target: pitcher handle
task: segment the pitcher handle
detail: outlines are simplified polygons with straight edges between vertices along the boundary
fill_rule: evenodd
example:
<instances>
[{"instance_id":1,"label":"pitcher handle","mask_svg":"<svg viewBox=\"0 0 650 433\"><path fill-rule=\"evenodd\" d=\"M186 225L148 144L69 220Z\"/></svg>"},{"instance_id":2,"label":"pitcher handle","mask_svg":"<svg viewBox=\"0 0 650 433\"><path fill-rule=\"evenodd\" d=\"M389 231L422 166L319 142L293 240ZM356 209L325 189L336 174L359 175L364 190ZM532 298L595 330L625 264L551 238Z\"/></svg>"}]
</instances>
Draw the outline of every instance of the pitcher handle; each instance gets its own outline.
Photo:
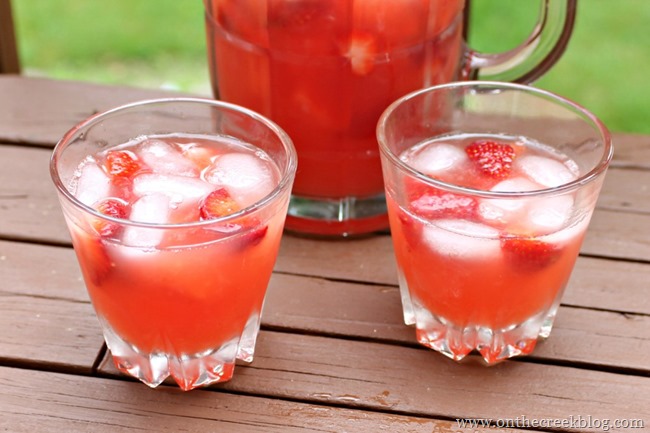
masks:
<instances>
[{"instance_id":1,"label":"pitcher handle","mask_svg":"<svg viewBox=\"0 0 650 433\"><path fill-rule=\"evenodd\" d=\"M464 69L461 73L461 79L474 79L504 81L528 84L540 77L556 63L566 48L574 26L577 7L577 0L542 0L537 23L533 31L523 43L514 49L499 53L483 53L472 50L468 47Z\"/></svg>"}]
</instances>

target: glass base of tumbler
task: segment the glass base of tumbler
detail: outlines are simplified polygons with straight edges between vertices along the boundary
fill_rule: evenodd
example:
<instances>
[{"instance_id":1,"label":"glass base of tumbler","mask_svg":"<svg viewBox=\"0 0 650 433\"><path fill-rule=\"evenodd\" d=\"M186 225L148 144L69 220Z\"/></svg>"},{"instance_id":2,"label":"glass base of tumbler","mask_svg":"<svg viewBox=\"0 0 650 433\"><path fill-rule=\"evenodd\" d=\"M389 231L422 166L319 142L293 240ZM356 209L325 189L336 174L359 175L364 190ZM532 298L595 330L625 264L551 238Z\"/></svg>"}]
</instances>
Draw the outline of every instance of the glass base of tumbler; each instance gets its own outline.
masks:
<instances>
[{"instance_id":1,"label":"glass base of tumbler","mask_svg":"<svg viewBox=\"0 0 650 433\"><path fill-rule=\"evenodd\" d=\"M509 326L505 328L495 329L486 326L476 325L462 327L454 324L442 317L434 315L410 296L404 279L400 272L400 289L402 297L404 320L407 325L415 325L417 339L420 344L435 350L452 359L458 361L473 353L478 353L487 364L491 365L513 357L531 354L539 340L547 338L550 334L559 305L558 301L550 310L541 312L529 318L522 323Z\"/></svg>"},{"instance_id":2,"label":"glass base of tumbler","mask_svg":"<svg viewBox=\"0 0 650 433\"><path fill-rule=\"evenodd\" d=\"M138 379L150 387L154 388L161 384L164 380L171 376L182 390L186 391L211 384L230 380L233 376L236 361L252 362L256 339L259 329L260 318L259 314L255 314L249 319L241 337L229 340L216 349L209 349L201 353L179 355L160 352L143 353L116 334L110 326L102 320L105 340L110 351L116 368L122 372Z\"/></svg>"},{"instance_id":3,"label":"glass base of tumbler","mask_svg":"<svg viewBox=\"0 0 650 433\"><path fill-rule=\"evenodd\" d=\"M379 194L374 196L362 198L350 197L335 199L303 197L292 194L284 229L299 234L320 237L344 237L364 235L388 229L388 221L386 203L384 194Z\"/></svg>"}]
</instances>

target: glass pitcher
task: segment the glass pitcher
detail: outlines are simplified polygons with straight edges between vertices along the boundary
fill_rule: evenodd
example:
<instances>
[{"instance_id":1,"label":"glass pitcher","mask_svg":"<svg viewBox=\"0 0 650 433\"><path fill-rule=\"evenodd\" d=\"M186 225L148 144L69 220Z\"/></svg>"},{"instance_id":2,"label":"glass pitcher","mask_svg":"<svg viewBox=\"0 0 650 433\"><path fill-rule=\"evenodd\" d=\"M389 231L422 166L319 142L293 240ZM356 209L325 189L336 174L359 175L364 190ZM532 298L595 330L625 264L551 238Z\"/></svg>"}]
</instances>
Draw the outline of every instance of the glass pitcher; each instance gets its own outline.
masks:
<instances>
[{"instance_id":1,"label":"glass pitcher","mask_svg":"<svg viewBox=\"0 0 650 433\"><path fill-rule=\"evenodd\" d=\"M215 97L250 108L274 120L292 137L298 152L298 167L286 224L287 230L309 235L334 237L358 235L386 229L388 225L380 161L375 129L380 114L391 102L414 90L447 82L477 78L528 83L539 77L555 63L565 48L572 31L577 0L542 0L537 24L526 41L513 50L497 54L479 53L468 46L465 39L468 3L464 0L205 0L207 39L210 74Z\"/></svg>"}]
</instances>

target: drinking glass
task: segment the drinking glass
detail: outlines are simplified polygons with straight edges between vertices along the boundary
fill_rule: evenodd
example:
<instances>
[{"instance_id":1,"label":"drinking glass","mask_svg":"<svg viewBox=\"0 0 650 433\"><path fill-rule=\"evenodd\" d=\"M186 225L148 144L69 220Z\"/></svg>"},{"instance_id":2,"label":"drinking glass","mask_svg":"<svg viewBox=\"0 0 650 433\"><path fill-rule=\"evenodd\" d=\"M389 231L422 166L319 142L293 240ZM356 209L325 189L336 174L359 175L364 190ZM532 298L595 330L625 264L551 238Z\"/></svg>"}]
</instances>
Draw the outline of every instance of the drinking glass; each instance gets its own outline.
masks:
<instances>
[{"instance_id":1,"label":"drinking glass","mask_svg":"<svg viewBox=\"0 0 650 433\"><path fill-rule=\"evenodd\" d=\"M394 250L399 270L399 280L405 324L414 325L418 342L458 361L475 351L489 364L514 356L530 354L539 338L548 338L565 288L579 253L613 151L610 134L600 120L581 106L560 96L528 86L498 82L467 81L436 86L411 93L392 103L381 116L377 128Z\"/></svg>"},{"instance_id":2,"label":"drinking glass","mask_svg":"<svg viewBox=\"0 0 650 433\"><path fill-rule=\"evenodd\" d=\"M69 130L54 148L50 169L89 295L117 368L154 388L171 375L183 390L231 379L236 360L252 362L266 289L276 260L297 160L291 140L281 128L261 115L239 106L205 99L173 98L135 102L94 116ZM231 213L192 222L175 222L162 216L176 212L199 213L189 203L195 203L212 188L210 184L188 174L197 171L192 164L220 164L222 170L229 154L216 152L197 143L229 143L229 149L247 149L247 158L234 156L227 159L236 169L225 176L237 195L258 194L253 203ZM156 139L147 142L147 170L155 166L154 175L146 171L130 179L122 175L130 166L119 159L117 165L93 167L89 160L109 161L107 152L144 137L171 137L183 145L183 153L175 152L176 147ZM108 211L88 198L103 189L114 191L131 209L128 218ZM277 169L276 181L262 192L257 190L259 182L250 178L258 156ZM137 151L126 150L120 153L134 155ZM87 166L96 171L84 175Z\"/></svg>"},{"instance_id":3,"label":"drinking glass","mask_svg":"<svg viewBox=\"0 0 650 433\"><path fill-rule=\"evenodd\" d=\"M575 0L542 0L537 24L529 38L518 47L501 54L480 53L466 45L466 1L460 0L205 0L208 57L214 96L252 109L274 120L292 137L298 152L299 164L287 218L287 229L303 234L336 237L364 234L388 228L378 147L374 132L379 115L394 100L417 89L447 82L475 78L530 82L545 72L560 57L570 36L575 15Z\"/></svg>"}]
</instances>

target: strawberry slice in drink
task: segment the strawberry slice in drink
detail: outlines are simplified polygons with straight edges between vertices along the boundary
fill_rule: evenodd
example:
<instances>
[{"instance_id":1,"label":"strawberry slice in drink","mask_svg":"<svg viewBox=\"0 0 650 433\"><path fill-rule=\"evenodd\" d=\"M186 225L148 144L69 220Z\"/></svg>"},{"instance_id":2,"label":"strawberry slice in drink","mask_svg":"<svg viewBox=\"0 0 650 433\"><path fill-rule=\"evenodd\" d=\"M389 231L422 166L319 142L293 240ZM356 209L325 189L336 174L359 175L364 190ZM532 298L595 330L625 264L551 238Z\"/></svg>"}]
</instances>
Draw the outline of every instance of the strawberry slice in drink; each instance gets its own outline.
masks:
<instances>
[{"instance_id":1,"label":"strawberry slice in drink","mask_svg":"<svg viewBox=\"0 0 650 433\"><path fill-rule=\"evenodd\" d=\"M72 237L75 252L79 260L85 280L98 287L109 274L113 268L112 261L101 238L102 237L89 235L86 233L76 233Z\"/></svg>"},{"instance_id":2,"label":"strawberry slice in drink","mask_svg":"<svg viewBox=\"0 0 650 433\"><path fill-rule=\"evenodd\" d=\"M406 194L409 201L408 206L410 211L419 216L426 219L449 218L458 218L470 220L474 220L478 215L478 202L475 198L465 195L454 193L440 189L411 178L406 178L405 181Z\"/></svg>"},{"instance_id":3,"label":"strawberry slice in drink","mask_svg":"<svg viewBox=\"0 0 650 433\"><path fill-rule=\"evenodd\" d=\"M418 215L428 219L439 218L459 218L471 220L477 216L478 205L477 200L472 197L464 195L452 193L434 188L429 188L418 198L410 203L411 209Z\"/></svg>"},{"instance_id":4,"label":"strawberry slice in drink","mask_svg":"<svg viewBox=\"0 0 650 433\"><path fill-rule=\"evenodd\" d=\"M145 168L144 165L133 152L122 150L114 150L108 152L105 157L104 164L105 171L112 177L131 178Z\"/></svg>"},{"instance_id":5,"label":"strawberry slice in drink","mask_svg":"<svg viewBox=\"0 0 650 433\"><path fill-rule=\"evenodd\" d=\"M209 220L233 214L241 210L241 208L225 188L220 188L211 192L202 202L200 206L200 214L202 220ZM239 249L259 244L265 236L269 226L259 226L259 222L255 217L239 218L236 222L219 228L225 233L236 232L244 232L239 236L237 244Z\"/></svg>"},{"instance_id":6,"label":"strawberry slice in drink","mask_svg":"<svg viewBox=\"0 0 650 433\"><path fill-rule=\"evenodd\" d=\"M562 253L561 249L554 245L537 239L529 238L513 238L503 237L501 240L501 247L505 257L517 268L527 271L535 271L540 270L557 261Z\"/></svg>"},{"instance_id":7,"label":"strawberry slice in drink","mask_svg":"<svg viewBox=\"0 0 650 433\"><path fill-rule=\"evenodd\" d=\"M123 219L128 218L129 211L128 204L123 201L112 198L111 198L100 201L96 206L97 211L103 214L114 218ZM96 218L92 221L92 225L99 235L103 237L113 237L119 230L121 225L110 221Z\"/></svg>"},{"instance_id":8,"label":"strawberry slice in drink","mask_svg":"<svg viewBox=\"0 0 650 433\"><path fill-rule=\"evenodd\" d=\"M512 169L512 164L516 156L514 148L511 145L490 140L478 140L467 146L465 150L469 158L480 172L486 175L494 178L501 179L508 177Z\"/></svg>"},{"instance_id":9,"label":"strawberry slice in drink","mask_svg":"<svg viewBox=\"0 0 650 433\"><path fill-rule=\"evenodd\" d=\"M219 189L212 191L202 202L200 206L200 211L201 219L205 220L209 219L213 219L232 214L240 210L241 210L237 202L233 199L225 188L219 188Z\"/></svg>"}]
</instances>

